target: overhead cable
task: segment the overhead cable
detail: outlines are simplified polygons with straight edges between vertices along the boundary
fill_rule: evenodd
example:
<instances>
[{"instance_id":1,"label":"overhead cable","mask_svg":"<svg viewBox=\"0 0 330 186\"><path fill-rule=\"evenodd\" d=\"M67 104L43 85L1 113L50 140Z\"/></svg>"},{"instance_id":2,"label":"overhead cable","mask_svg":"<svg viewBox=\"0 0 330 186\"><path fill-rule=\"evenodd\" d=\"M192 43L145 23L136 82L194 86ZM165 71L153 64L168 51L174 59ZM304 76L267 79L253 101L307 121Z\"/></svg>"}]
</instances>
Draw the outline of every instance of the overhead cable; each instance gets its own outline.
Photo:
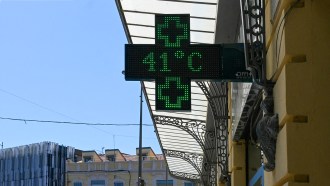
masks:
<instances>
[{"instance_id":1,"label":"overhead cable","mask_svg":"<svg viewBox=\"0 0 330 186\"><path fill-rule=\"evenodd\" d=\"M47 123L65 124L74 125L88 125L97 126L95 125L102 126L139 126L139 124L130 123L132 124L126 123L121 123L123 124L117 123L96 123L78 122L60 121L49 120L45 120L29 119L14 118L6 117L0 117L0 119L4 120L19 121L26 122L24 123L30 122ZM151 124L143 124L141 125L148 126L154 126Z\"/></svg>"}]
</instances>

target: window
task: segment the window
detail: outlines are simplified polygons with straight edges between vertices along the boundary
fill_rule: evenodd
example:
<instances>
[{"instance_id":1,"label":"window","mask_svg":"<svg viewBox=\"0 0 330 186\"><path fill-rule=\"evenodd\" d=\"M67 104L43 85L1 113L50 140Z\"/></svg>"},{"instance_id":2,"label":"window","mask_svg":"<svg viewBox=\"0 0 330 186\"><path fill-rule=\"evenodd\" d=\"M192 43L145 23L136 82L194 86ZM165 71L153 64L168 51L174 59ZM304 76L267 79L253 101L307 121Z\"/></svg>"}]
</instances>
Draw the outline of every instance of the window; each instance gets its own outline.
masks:
<instances>
[{"instance_id":1,"label":"window","mask_svg":"<svg viewBox=\"0 0 330 186\"><path fill-rule=\"evenodd\" d=\"M73 186L82 186L82 182L74 182Z\"/></svg>"},{"instance_id":2,"label":"window","mask_svg":"<svg viewBox=\"0 0 330 186\"><path fill-rule=\"evenodd\" d=\"M108 155L107 158L109 161L115 162L116 160L116 159L115 155Z\"/></svg>"},{"instance_id":3,"label":"window","mask_svg":"<svg viewBox=\"0 0 330 186\"><path fill-rule=\"evenodd\" d=\"M114 186L124 186L123 182L117 181L115 183L114 181Z\"/></svg>"},{"instance_id":4,"label":"window","mask_svg":"<svg viewBox=\"0 0 330 186\"><path fill-rule=\"evenodd\" d=\"M166 180L157 180L156 182L156 186L166 186ZM167 186L173 186L173 180L167 180Z\"/></svg>"},{"instance_id":5,"label":"window","mask_svg":"<svg viewBox=\"0 0 330 186\"><path fill-rule=\"evenodd\" d=\"M91 182L91 186L105 186L105 180L92 180Z\"/></svg>"},{"instance_id":6,"label":"window","mask_svg":"<svg viewBox=\"0 0 330 186\"><path fill-rule=\"evenodd\" d=\"M184 182L184 186L194 186L196 185L192 182Z\"/></svg>"},{"instance_id":7,"label":"window","mask_svg":"<svg viewBox=\"0 0 330 186\"><path fill-rule=\"evenodd\" d=\"M148 156L147 157L147 153L142 153L142 160L147 160Z\"/></svg>"},{"instance_id":8,"label":"window","mask_svg":"<svg viewBox=\"0 0 330 186\"><path fill-rule=\"evenodd\" d=\"M93 161L92 156L84 156L84 162L92 162Z\"/></svg>"}]
</instances>

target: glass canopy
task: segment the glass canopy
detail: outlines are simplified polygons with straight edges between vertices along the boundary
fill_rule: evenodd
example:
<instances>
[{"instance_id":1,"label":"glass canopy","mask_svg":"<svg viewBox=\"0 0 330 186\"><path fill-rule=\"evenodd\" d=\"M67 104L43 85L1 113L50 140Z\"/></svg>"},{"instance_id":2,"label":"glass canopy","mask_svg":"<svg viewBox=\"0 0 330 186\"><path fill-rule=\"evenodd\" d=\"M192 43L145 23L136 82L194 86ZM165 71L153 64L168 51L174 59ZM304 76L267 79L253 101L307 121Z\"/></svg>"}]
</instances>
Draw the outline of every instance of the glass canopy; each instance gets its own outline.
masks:
<instances>
[{"instance_id":1,"label":"glass canopy","mask_svg":"<svg viewBox=\"0 0 330 186\"><path fill-rule=\"evenodd\" d=\"M195 181L201 178L203 159L203 147L206 124L208 101L200 88L195 82L191 82L191 95L192 101L191 112L164 112L155 110L155 83L151 81L144 81L142 84L146 96L147 102L156 130L160 144L162 150L170 172L172 176ZM218 0L116 0L129 44L154 44L155 27L155 14L190 14L190 31L192 44L214 44Z\"/></svg>"}]
</instances>

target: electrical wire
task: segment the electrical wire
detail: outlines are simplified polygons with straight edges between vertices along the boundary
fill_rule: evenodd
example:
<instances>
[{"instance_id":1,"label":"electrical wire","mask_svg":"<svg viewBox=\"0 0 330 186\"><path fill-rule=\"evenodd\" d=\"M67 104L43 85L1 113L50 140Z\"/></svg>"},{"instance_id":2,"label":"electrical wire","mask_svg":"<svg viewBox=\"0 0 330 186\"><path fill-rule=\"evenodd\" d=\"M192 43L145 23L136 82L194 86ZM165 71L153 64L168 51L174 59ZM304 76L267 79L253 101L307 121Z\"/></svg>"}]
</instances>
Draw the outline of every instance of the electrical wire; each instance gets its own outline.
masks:
<instances>
[{"instance_id":1,"label":"electrical wire","mask_svg":"<svg viewBox=\"0 0 330 186\"><path fill-rule=\"evenodd\" d=\"M292 4L281 20L279 26L279 28L276 35L275 51L276 63L276 69L278 69L279 60L281 44L282 44L282 40L284 29L286 17L290 14L294 6L296 6L300 1L301 0L297 0L294 4ZM281 31L280 41L279 45L279 49L277 45L279 37L280 29ZM273 78L276 73L274 73L272 77ZM282 23L283 25L282 29L281 29Z\"/></svg>"},{"instance_id":2,"label":"electrical wire","mask_svg":"<svg viewBox=\"0 0 330 186\"><path fill-rule=\"evenodd\" d=\"M2 92L6 94L14 97L18 99L31 104L35 106L56 114L66 118L72 120L76 121L77 124L75 125L85 125L83 124L79 124L82 123L78 120L74 118L62 113L55 110L42 105L23 97L8 91L1 88L0 87L0 92ZM86 125L100 131L107 134L111 134L111 135L113 134L103 129L96 127L96 125ZM4 118L2 119L13 120L22 121L26 123L28 120L13 118ZM47 123L53 123L51 121ZM73 126L73 124L75 122L71 122ZM60 124L64 124L66 123L62 123ZM129 137L133 137L135 136L131 136ZM43 122L46 123L48 122ZM147 126L149 125L144 125ZM37 122L36 120L35 122ZM70 124L69 122L68 124ZM98 123L97 125L99 125Z\"/></svg>"},{"instance_id":3,"label":"electrical wire","mask_svg":"<svg viewBox=\"0 0 330 186\"><path fill-rule=\"evenodd\" d=\"M0 115L0 119L3 120L20 121L27 123L28 122L48 123L64 124L75 125L79 125L100 126L139 126L139 124L135 124L123 123L122 124L116 123L96 123L80 122L76 122L62 121L46 120L28 119L15 118L7 117L1 117ZM148 126L154 126L151 124L143 124L141 125Z\"/></svg>"},{"instance_id":4,"label":"electrical wire","mask_svg":"<svg viewBox=\"0 0 330 186\"><path fill-rule=\"evenodd\" d=\"M73 120L77 122L81 122L80 121L67 115L50 108L47 107L30 100L18 95L8 91L0 88L0 91L14 97L38 107L53 113L57 113L56 114L71 120ZM98 128L95 126L91 126L90 124L89 128L90 127L105 133L107 134L111 134L108 131Z\"/></svg>"},{"instance_id":5,"label":"electrical wire","mask_svg":"<svg viewBox=\"0 0 330 186\"><path fill-rule=\"evenodd\" d=\"M0 91L6 94L14 97L18 99L28 103L45 110L56 114L66 118L69 119L74 120L78 121L77 120L67 115L50 108L37 103L36 102L23 97L16 94L8 91L1 88L0 87Z\"/></svg>"}]
</instances>

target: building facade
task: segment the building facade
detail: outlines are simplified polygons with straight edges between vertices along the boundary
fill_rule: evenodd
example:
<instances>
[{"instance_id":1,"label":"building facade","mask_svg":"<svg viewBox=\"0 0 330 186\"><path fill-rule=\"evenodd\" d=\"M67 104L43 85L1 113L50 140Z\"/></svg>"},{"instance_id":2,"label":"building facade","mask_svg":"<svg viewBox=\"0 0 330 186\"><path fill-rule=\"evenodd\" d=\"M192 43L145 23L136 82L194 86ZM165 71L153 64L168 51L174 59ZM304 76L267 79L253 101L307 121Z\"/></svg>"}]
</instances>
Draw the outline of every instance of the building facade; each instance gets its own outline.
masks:
<instances>
[{"instance_id":1,"label":"building facade","mask_svg":"<svg viewBox=\"0 0 330 186\"><path fill-rule=\"evenodd\" d=\"M137 155L130 155L122 153L117 149L111 149L107 150L106 149L104 154L99 154L94 151L82 151L81 154L76 154L76 162L72 161L67 161L66 180L66 185L69 186L129 186L129 185L133 186L137 185L139 164L138 159L138 149L137 151ZM194 186L195 184L187 180L179 180L167 175L167 170L165 162L162 155L156 155L151 148L142 148L142 175L145 185L146 186Z\"/></svg>"},{"instance_id":2,"label":"building facade","mask_svg":"<svg viewBox=\"0 0 330 186\"><path fill-rule=\"evenodd\" d=\"M136 149L136 155L131 155L123 153L117 149L107 149L104 153L100 154L93 151L83 151L69 147L62 146L52 142L38 143L0 150L0 186L92 186L133 186L137 184L138 178L139 162L138 149ZM164 160L163 155L155 154L150 147L142 148L142 174L145 186L195 186L196 184L188 180L181 180L173 178L167 174L168 169Z\"/></svg>"},{"instance_id":3,"label":"building facade","mask_svg":"<svg viewBox=\"0 0 330 186\"><path fill-rule=\"evenodd\" d=\"M49 142L44 142L40 143L36 143L34 144L10 148L0 150L0 186L16 186L20 185L29 186L60 186L65 184L65 180L66 160L69 158L73 158L74 152L74 148L62 146L55 143Z\"/></svg>"}]
</instances>

